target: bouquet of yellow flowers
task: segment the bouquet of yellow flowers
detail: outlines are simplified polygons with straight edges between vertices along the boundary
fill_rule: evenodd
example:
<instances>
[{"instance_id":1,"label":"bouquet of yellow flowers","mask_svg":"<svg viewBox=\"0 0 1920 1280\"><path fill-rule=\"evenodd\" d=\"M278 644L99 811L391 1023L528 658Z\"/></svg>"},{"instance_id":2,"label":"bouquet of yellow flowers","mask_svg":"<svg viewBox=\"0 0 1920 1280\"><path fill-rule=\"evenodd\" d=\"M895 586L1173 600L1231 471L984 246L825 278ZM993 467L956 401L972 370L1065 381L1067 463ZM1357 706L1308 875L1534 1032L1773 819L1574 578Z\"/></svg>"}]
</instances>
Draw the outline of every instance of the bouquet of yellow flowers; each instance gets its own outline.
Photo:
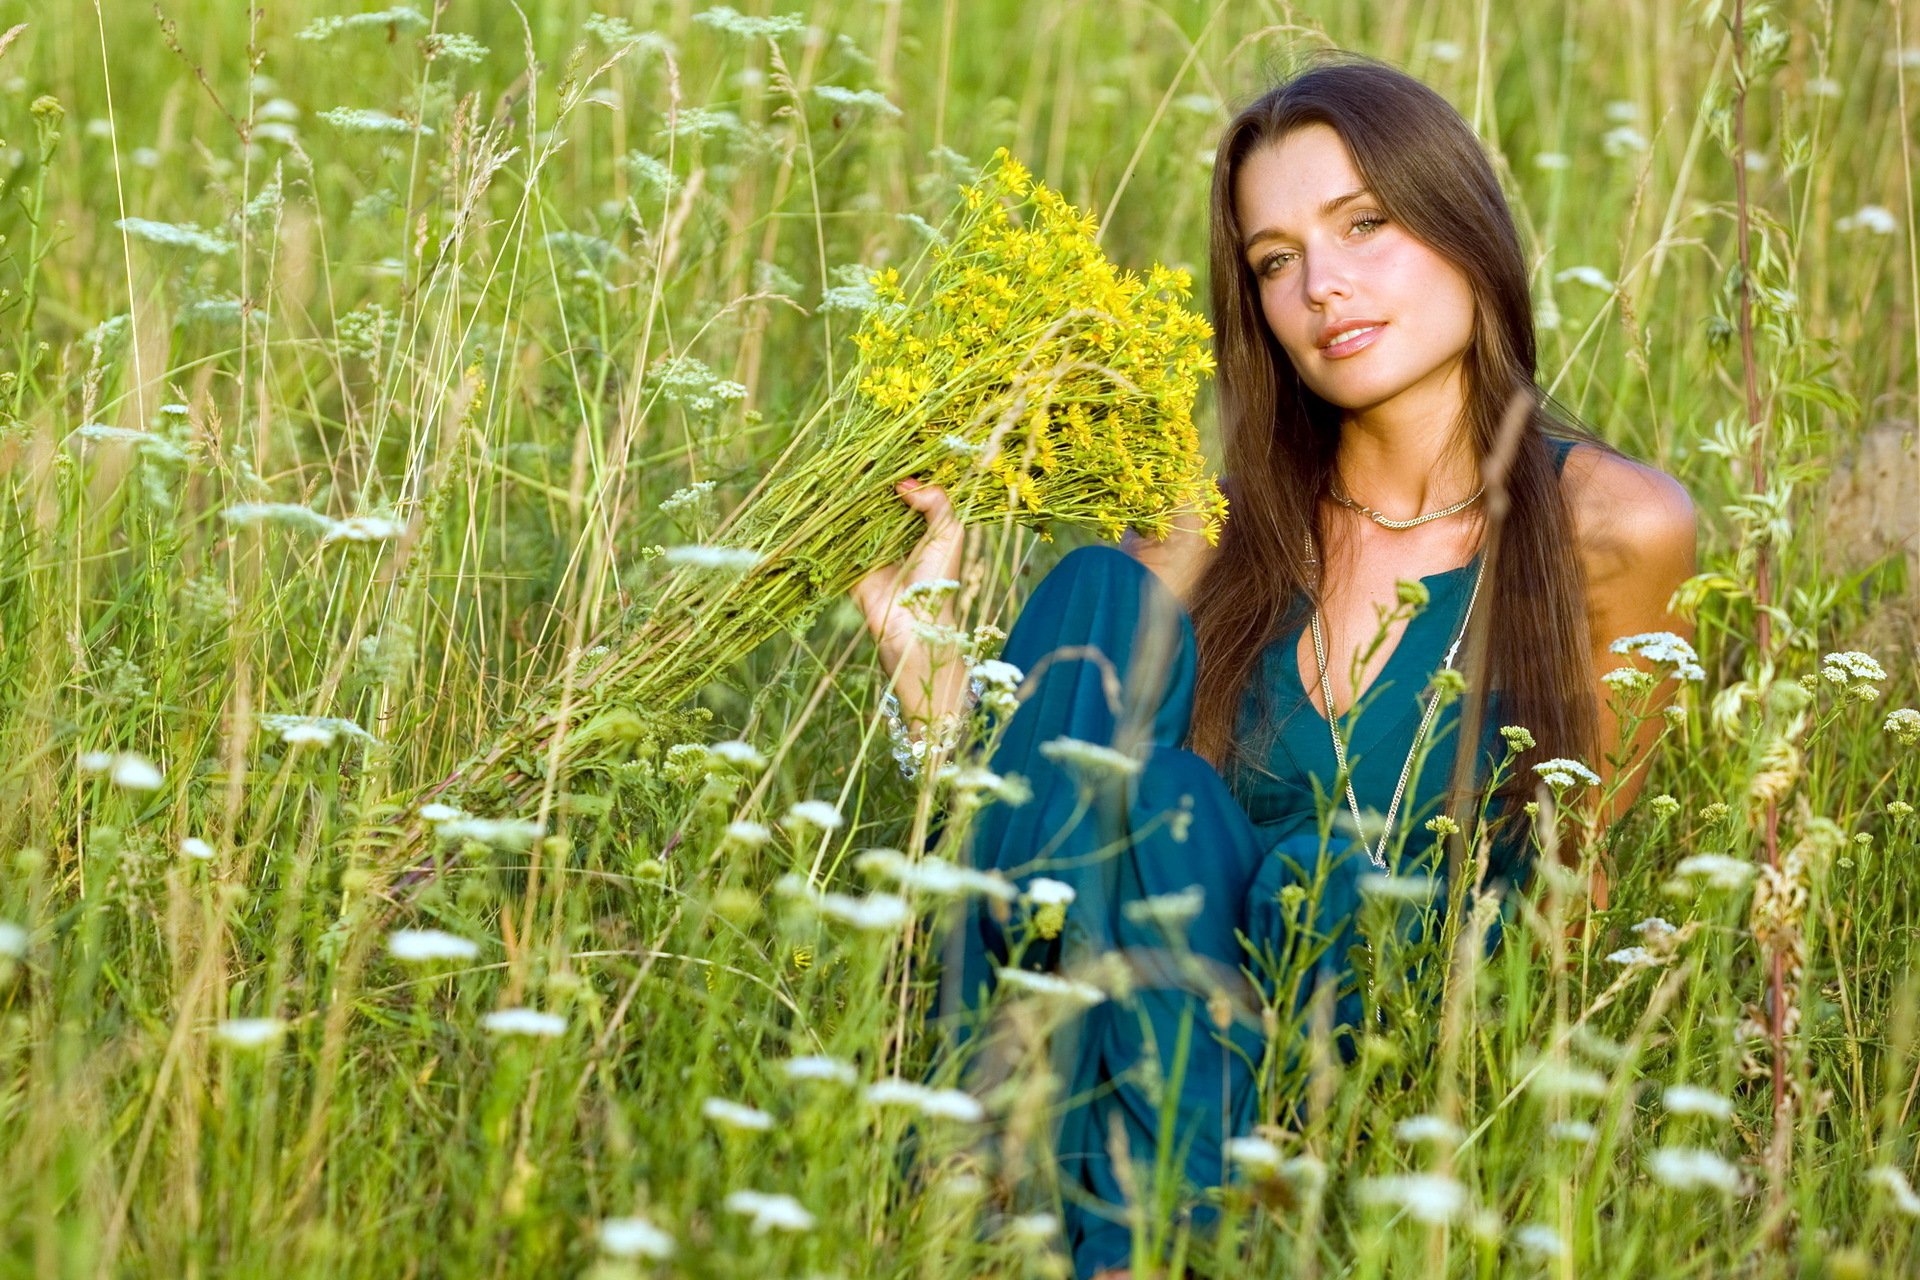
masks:
<instances>
[{"instance_id":1,"label":"bouquet of yellow flowers","mask_svg":"<svg viewBox=\"0 0 1920 1280\"><path fill-rule=\"evenodd\" d=\"M789 452L703 546L667 549L670 572L648 607L594 644L591 658L498 734L492 748L431 791L436 802L459 795L516 813L538 798L547 777L623 760L643 741L670 732L674 709L769 637L796 626L875 567L906 556L921 532L921 518L896 497L894 483L909 475L946 486L962 521L1012 520L1044 531L1057 520L1117 538L1128 528L1163 537L1180 515L1198 514L1215 541L1226 501L1204 468L1192 415L1199 379L1213 368L1208 321L1183 306L1192 289L1187 273L1154 265L1145 277L1115 268L1095 241L1096 222L1042 184L1002 148L978 180L962 188L947 240L932 247L912 286L890 268L868 278L873 298L852 341L859 356Z\"/></svg>"}]
</instances>

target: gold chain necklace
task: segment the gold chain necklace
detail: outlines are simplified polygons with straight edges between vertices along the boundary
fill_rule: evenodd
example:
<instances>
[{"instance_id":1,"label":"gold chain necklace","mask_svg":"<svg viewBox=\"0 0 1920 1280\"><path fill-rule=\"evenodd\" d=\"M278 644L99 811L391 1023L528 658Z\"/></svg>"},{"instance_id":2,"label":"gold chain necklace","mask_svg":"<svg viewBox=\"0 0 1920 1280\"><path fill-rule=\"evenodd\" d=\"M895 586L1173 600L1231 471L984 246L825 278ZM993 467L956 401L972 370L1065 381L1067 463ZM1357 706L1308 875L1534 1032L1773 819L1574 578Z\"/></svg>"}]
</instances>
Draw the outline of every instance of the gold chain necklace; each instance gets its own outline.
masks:
<instances>
[{"instance_id":1,"label":"gold chain necklace","mask_svg":"<svg viewBox=\"0 0 1920 1280\"><path fill-rule=\"evenodd\" d=\"M1311 628L1323 700L1339 772L1344 778L1347 801L1355 824L1355 834L1373 866L1383 870L1387 867L1385 856L1391 831L1402 801L1413 762L1438 710L1439 694L1437 689L1429 693L1422 719L1403 767L1376 846L1367 840L1347 761L1346 749L1333 711L1326 650L1323 638L1320 610L1316 603L1311 613ZM1486 565L1483 557L1475 576L1474 586L1458 631L1443 660L1442 668L1451 668L1463 640L1484 578ZM1318 564L1312 533L1306 534L1306 552L1309 563Z\"/></svg>"},{"instance_id":2,"label":"gold chain necklace","mask_svg":"<svg viewBox=\"0 0 1920 1280\"><path fill-rule=\"evenodd\" d=\"M1403 530L1455 514L1468 508L1482 496L1485 490L1485 483L1467 498L1428 514L1405 520L1390 518L1370 507L1356 501L1344 493L1337 472L1332 477L1330 495L1335 501L1348 508L1364 515L1383 527L1396 530Z\"/></svg>"}]
</instances>

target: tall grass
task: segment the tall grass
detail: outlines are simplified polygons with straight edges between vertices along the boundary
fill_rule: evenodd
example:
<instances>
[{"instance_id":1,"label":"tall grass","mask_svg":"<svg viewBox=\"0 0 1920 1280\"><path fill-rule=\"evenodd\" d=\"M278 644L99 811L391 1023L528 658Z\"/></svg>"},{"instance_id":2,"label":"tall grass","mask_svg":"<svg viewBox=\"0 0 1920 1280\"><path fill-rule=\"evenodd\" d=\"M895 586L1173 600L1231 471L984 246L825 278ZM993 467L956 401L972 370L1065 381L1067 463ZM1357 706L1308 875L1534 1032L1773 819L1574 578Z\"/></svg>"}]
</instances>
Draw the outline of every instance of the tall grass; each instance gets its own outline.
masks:
<instances>
[{"instance_id":1,"label":"tall grass","mask_svg":"<svg viewBox=\"0 0 1920 1280\"><path fill-rule=\"evenodd\" d=\"M881 683L856 613L839 603L707 688L685 715L689 743L745 738L764 770L692 750L640 756L591 793L554 781L523 828L477 832L430 884L397 886L379 805L452 769L660 580L662 546L698 541L790 443L845 363L862 271L908 258L972 165L1005 144L1074 202L1100 210L1106 249L1128 264L1202 262L1207 165L1217 128L1295 50L1331 42L1406 64L1461 105L1495 153L1536 258L1546 383L1613 441L1683 478L1704 513L1703 573L1685 592L1709 678L1670 733L1646 797L1613 831L1556 833L1613 868L1613 902L1572 942L1580 878L1545 875L1497 957L1382 986L1385 1021L1348 1067L1322 1052L1268 1071L1269 1103L1304 1090L1305 1121L1232 1193L1225 1233L1179 1244L1201 1270L1299 1274L1900 1274L1915 1264L1916 828L1920 762L1882 722L1916 700L1912 507L1895 512L1908 556L1850 557L1821 504L1869 431L1913 417L1916 295L1907 102L1920 49L1897 7L1845 1L1752 12L1747 148L1767 491L1755 494L1737 344L1729 34L1723 5L1370 3L1349 6L821 3L787 23L642 2L611 18L579 5L452 5L306 31L324 7L36 5L0 58L0 307L0 860L0 1069L0 1258L9 1272L55 1275L416 1274L962 1275L1056 1271L1045 1133L1047 996L1007 994L993 1012L1011 1050L984 1124L863 1100L864 1085L929 1070L925 924L862 930L773 891L784 874L858 893L860 850L925 842L943 796L901 782L873 712ZM1790 1151L1775 1163L1760 934L1791 954ZM1006 621L1060 547L993 533L969 622ZM1782 875L1720 888L1680 864L1710 853L1753 864L1768 799L1781 813ZM389 941L405 925L476 941L477 955L410 962ZM1870 648L1889 679L1822 680L1823 654ZM1770 554L1772 636L1757 648L1752 567ZM855 1082L788 1078L798 1054L851 1063ZM636 1214L674 1238L671 1260L647 1259L657 1240L600 1226ZM792 1195L815 1221L753 1210L738 1191ZM781 820L805 799L830 802L844 824ZM708 1097L755 1106L742 1127Z\"/></svg>"}]
</instances>

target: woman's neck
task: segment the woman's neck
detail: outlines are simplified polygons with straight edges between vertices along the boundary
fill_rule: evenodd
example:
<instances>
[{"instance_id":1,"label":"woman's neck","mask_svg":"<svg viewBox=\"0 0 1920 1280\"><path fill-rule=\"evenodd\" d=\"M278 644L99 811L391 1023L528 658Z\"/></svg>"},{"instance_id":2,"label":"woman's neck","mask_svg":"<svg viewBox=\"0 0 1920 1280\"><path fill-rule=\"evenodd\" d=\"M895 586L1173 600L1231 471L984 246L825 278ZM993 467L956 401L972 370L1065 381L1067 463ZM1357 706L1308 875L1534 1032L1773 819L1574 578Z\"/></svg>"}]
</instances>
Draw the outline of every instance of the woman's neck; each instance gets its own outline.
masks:
<instances>
[{"instance_id":1,"label":"woman's neck","mask_svg":"<svg viewBox=\"0 0 1920 1280\"><path fill-rule=\"evenodd\" d=\"M1463 398L1447 386L1422 396L1412 389L1385 404L1344 414L1336 461L1341 485L1347 496L1392 518L1408 519L1464 499L1480 486L1479 464L1458 425L1462 416Z\"/></svg>"}]
</instances>

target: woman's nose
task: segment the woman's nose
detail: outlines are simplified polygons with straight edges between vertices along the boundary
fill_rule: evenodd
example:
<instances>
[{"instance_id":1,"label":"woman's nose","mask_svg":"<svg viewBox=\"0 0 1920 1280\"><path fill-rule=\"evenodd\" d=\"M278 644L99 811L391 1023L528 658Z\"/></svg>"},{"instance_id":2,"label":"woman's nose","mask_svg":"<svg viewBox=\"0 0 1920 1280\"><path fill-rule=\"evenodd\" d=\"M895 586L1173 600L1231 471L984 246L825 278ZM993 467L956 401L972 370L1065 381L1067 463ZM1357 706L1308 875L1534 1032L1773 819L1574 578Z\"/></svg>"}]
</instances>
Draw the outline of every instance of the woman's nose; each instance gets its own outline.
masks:
<instances>
[{"instance_id":1,"label":"woman's nose","mask_svg":"<svg viewBox=\"0 0 1920 1280\"><path fill-rule=\"evenodd\" d=\"M1335 253L1323 252L1307 255L1303 264L1306 295L1314 305L1323 305L1332 298L1349 296L1350 290L1346 266Z\"/></svg>"}]
</instances>

